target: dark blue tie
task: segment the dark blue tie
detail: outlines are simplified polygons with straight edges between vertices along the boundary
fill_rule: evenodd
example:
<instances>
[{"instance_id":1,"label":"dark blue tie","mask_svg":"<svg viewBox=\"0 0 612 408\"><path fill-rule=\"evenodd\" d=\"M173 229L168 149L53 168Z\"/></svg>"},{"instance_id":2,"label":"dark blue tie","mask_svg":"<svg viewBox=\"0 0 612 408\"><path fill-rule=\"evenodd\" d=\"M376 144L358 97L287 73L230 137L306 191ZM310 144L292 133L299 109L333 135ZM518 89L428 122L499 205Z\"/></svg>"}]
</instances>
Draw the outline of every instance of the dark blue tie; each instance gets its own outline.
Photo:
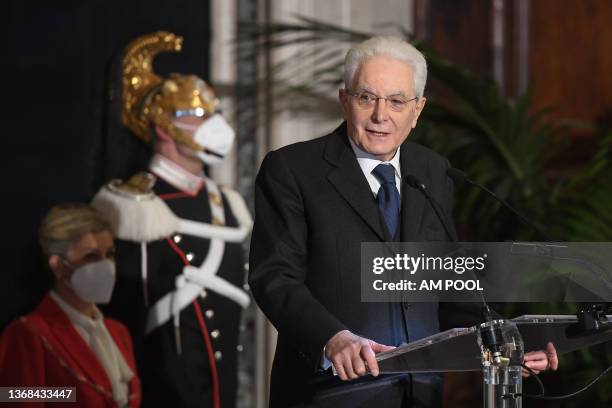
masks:
<instances>
[{"instance_id":1,"label":"dark blue tie","mask_svg":"<svg viewBox=\"0 0 612 408\"><path fill-rule=\"evenodd\" d=\"M398 228L400 216L400 198L398 190L396 186L395 177L395 171L393 166L389 164L380 164L371 172L377 177L381 183L381 187L378 192L377 197L378 206L385 220L389 232L392 238L394 238Z\"/></svg>"}]
</instances>

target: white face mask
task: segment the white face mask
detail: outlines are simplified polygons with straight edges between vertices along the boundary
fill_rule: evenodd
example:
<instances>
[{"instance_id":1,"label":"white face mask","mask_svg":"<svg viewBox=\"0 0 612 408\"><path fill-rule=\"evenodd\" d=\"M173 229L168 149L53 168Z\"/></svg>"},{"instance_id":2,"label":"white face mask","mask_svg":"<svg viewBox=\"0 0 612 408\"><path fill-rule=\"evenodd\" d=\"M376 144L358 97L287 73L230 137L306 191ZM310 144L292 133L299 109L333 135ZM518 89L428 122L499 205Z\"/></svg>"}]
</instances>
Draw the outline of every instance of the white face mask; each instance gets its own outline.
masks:
<instances>
[{"instance_id":1,"label":"white face mask","mask_svg":"<svg viewBox=\"0 0 612 408\"><path fill-rule=\"evenodd\" d=\"M221 163L226 155L230 152L232 146L235 138L235 132L220 114L215 114L209 118L199 126L190 125L174 121L175 126L180 129L193 132L194 136L194 141L205 148L208 152L196 152L197 156L206 164L213 165Z\"/></svg>"},{"instance_id":2,"label":"white face mask","mask_svg":"<svg viewBox=\"0 0 612 408\"><path fill-rule=\"evenodd\" d=\"M86 264L79 267L75 268L68 284L82 300L94 303L102 304L110 302L114 287L116 275L114 262L108 259Z\"/></svg>"}]
</instances>

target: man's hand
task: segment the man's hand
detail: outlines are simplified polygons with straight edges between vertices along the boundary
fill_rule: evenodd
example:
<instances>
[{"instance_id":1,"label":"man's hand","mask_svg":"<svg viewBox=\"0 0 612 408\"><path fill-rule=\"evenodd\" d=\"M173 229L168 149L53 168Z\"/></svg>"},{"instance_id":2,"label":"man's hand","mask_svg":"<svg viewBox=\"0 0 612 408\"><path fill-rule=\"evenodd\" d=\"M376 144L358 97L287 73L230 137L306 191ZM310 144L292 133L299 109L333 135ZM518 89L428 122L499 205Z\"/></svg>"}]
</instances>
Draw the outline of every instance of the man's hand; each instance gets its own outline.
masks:
<instances>
[{"instance_id":1,"label":"man's hand","mask_svg":"<svg viewBox=\"0 0 612 408\"><path fill-rule=\"evenodd\" d=\"M331 361L341 380L346 381L356 379L367 374L369 372L374 376L378 376L379 370L377 362L375 358L375 353L385 352L394 349L395 347L379 344L371 340L356 335L347 330L343 330L335 334L327 343L325 347L325 354L329 361Z\"/></svg>"},{"instance_id":2,"label":"man's hand","mask_svg":"<svg viewBox=\"0 0 612 408\"><path fill-rule=\"evenodd\" d=\"M554 346L551 342L547 342L546 351L542 350L525 353L524 358L524 364L532 370L536 375L543 371L551 370L556 371L558 367L558 359L556 350ZM529 371L522 367L522 376L527 378L530 374Z\"/></svg>"}]
</instances>

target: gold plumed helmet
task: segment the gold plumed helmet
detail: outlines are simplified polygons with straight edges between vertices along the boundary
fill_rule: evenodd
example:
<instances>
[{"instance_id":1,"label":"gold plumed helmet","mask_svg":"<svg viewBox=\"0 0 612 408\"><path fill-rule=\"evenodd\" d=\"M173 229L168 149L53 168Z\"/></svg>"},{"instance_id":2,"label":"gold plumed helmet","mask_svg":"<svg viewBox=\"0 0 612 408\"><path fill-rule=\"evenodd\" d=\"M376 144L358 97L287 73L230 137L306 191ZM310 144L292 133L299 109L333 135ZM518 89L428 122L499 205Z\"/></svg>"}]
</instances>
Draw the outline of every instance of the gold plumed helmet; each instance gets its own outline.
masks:
<instances>
[{"instance_id":1,"label":"gold plumed helmet","mask_svg":"<svg viewBox=\"0 0 612 408\"><path fill-rule=\"evenodd\" d=\"M219 103L211 87L195 75L170 74L165 80L153 71L153 59L159 52L181 52L183 38L172 33L160 31L152 34L143 35L130 43L126 48L122 69L123 76L122 85L122 122L138 137L146 142L150 142L152 126L158 126L176 141L185 145L196 151L206 151L203 147L182 131L172 124L172 118L189 115L201 117L215 113Z\"/></svg>"}]
</instances>

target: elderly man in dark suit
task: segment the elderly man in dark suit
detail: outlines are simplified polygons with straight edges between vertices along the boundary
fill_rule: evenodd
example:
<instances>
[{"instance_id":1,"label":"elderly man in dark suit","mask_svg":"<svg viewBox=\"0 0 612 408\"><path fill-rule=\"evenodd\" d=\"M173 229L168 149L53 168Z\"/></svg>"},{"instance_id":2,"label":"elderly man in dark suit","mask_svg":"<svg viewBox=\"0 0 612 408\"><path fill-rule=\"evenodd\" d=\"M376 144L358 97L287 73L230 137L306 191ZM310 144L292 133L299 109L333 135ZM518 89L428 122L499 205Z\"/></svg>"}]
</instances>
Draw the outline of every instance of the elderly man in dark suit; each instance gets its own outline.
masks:
<instances>
[{"instance_id":1,"label":"elderly man in dark suit","mask_svg":"<svg viewBox=\"0 0 612 408\"><path fill-rule=\"evenodd\" d=\"M447 161L432 151L406 140L425 105L423 94L427 73L425 58L414 47L399 38L375 37L351 49L345 60L344 87L339 93L344 122L329 135L307 142L297 143L269 153L262 164L256 183L256 220L252 239L250 285L258 304L277 329L279 334L271 381L271 407L311 406L316 407L391 407L436 406L440 404L441 382L437 375L379 376L374 354L439 332L438 303L364 303L360 301L360 251L362 242L448 240L443 226L420 192L404 183L402 177L413 175L427 185L431 195L450 215L452 206L452 182L446 177ZM333 378L327 369L333 363L340 380Z\"/></svg>"}]
</instances>

